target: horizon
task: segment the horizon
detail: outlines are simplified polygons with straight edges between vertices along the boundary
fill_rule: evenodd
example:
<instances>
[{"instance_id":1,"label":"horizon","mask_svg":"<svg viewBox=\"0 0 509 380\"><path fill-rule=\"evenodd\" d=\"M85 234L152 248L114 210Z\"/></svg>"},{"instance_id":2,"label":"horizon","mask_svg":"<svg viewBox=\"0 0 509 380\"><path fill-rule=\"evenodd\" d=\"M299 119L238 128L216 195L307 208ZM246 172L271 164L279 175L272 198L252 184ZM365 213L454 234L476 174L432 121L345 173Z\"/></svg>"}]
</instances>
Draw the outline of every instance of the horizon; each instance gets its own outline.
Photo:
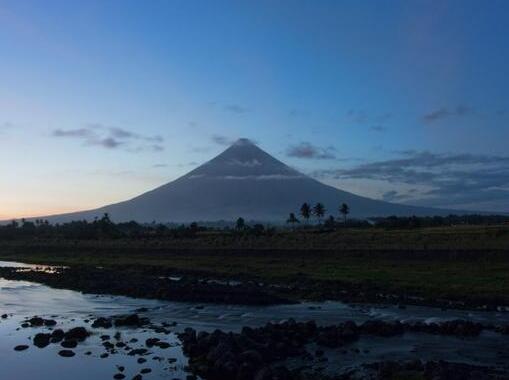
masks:
<instances>
[{"instance_id":1,"label":"horizon","mask_svg":"<svg viewBox=\"0 0 509 380\"><path fill-rule=\"evenodd\" d=\"M376 2L275 3L189 2L182 4L154 1L147 6L135 1L89 2L69 4L63 1L27 2L5 1L0 6L0 49L7 53L0 63L0 220L42 216L92 209L131 198L176 179L216 156L243 135L279 160L302 173L333 187L369 198L416 206L503 213L509 212L509 125L509 79L505 75L509 54L505 37L509 31L504 15L509 11L508 2L447 1L432 7L417 2L389 1L382 7Z\"/></svg>"},{"instance_id":2,"label":"horizon","mask_svg":"<svg viewBox=\"0 0 509 380\"><path fill-rule=\"evenodd\" d=\"M306 178L316 180L287 166L284 162L280 161L258 146L256 142L248 138L242 137L234 141L219 154L176 179L188 180L197 177L204 178L204 177L228 180L263 180L276 177L282 179ZM70 213L47 215L38 215L0 220L0 223L6 223L10 221L34 221L40 218L51 224L58 224L58 217L64 217L68 214L74 215L69 221L78 221L90 219L91 215L79 214L92 212L95 219L108 215L108 219L112 217L109 210L105 210L104 206L109 207L117 203L122 203L134 200L131 198L108 205L103 205L98 208L86 210L74 210ZM146 224L156 223L171 225L171 224L208 223L235 223L235 219L245 217L246 222L253 223L285 224L285 214L280 214L281 220L275 220L255 218L249 219L249 213L245 215L241 214L232 218L208 219L204 218L193 219L186 222L171 219L165 220L141 221L134 218L131 220ZM429 215L424 217L465 216L478 215L505 216L509 213L465 210L458 210L450 209L428 208L437 212L433 215ZM331 210L329 204L323 204L322 199L317 199L318 203L325 207L325 214L334 217L334 208L341 203L335 204ZM378 215L374 214L367 217L354 217L353 220L370 220L386 218L390 215ZM149 194L172 183L170 182L160 185L153 189L149 189L135 198ZM257 174L247 173L250 168L261 168L261 173ZM267 166L266 156L271 163L276 162L276 167ZM231 173L233 166L242 171ZM211 173L208 169L211 164L215 166ZM294 214L300 212L296 209L288 211ZM219 166L212 164L220 159ZM301 198L307 205L308 199ZM443 211L450 211L446 216ZM338 197L339 202L345 202ZM399 216L405 218L410 216ZM255 147L254 151L251 147ZM198 171L198 175L194 174Z\"/></svg>"}]
</instances>

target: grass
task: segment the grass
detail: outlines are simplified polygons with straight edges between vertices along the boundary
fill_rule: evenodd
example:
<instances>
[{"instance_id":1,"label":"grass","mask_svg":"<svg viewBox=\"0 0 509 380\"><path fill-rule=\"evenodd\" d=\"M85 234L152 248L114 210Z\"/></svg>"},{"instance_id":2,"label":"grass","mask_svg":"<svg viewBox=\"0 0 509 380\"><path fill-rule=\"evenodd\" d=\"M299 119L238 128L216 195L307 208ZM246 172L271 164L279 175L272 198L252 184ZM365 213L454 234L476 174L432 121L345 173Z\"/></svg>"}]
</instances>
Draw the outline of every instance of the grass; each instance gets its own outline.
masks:
<instances>
[{"instance_id":1,"label":"grass","mask_svg":"<svg viewBox=\"0 0 509 380\"><path fill-rule=\"evenodd\" d=\"M79 241L0 241L0 259L36 263L70 265L80 264L110 266L150 266L178 271L194 271L219 276L254 278L269 282L288 282L300 277L320 282L339 281L354 284L372 284L385 290L427 297L461 299L467 297L482 297L504 299L509 305L509 226L467 226L411 230L347 229L329 233L297 232L293 233L285 232L269 237L237 237L226 234L206 234L193 239L135 241L131 240Z\"/></svg>"}]
</instances>

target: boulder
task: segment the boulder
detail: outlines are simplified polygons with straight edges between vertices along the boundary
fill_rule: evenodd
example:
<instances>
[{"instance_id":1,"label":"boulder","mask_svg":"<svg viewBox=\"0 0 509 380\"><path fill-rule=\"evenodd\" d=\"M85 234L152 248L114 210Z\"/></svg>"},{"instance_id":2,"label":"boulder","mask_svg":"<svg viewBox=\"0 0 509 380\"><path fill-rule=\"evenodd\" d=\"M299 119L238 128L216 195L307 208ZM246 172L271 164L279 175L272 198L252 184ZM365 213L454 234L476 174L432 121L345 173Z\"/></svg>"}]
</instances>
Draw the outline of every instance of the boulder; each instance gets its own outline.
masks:
<instances>
[{"instance_id":1,"label":"boulder","mask_svg":"<svg viewBox=\"0 0 509 380\"><path fill-rule=\"evenodd\" d=\"M45 333L39 333L35 335L33 339L33 344L39 348L43 348L49 345L51 336L51 334Z\"/></svg>"}]
</instances>

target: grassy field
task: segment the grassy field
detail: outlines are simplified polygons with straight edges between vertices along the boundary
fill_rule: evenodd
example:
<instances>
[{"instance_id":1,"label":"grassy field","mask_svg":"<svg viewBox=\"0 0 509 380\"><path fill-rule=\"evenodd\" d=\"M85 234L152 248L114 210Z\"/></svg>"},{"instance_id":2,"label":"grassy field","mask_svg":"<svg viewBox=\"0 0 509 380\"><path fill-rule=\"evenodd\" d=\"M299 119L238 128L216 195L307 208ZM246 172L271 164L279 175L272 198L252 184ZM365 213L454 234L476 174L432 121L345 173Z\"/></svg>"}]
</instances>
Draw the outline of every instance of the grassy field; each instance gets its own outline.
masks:
<instances>
[{"instance_id":1,"label":"grassy field","mask_svg":"<svg viewBox=\"0 0 509 380\"><path fill-rule=\"evenodd\" d=\"M258 279L269 282L289 282L304 278L325 284L336 281L354 284L371 284L387 291L430 297L459 299L476 297L509 301L509 226L482 226L419 229L412 230L348 229L328 233L309 232L284 232L271 236L233 236L228 234L208 233L192 239L146 240L62 241L0 241L0 259L49 264L153 267L155 271L164 269L186 272L197 272L217 276Z\"/></svg>"}]
</instances>

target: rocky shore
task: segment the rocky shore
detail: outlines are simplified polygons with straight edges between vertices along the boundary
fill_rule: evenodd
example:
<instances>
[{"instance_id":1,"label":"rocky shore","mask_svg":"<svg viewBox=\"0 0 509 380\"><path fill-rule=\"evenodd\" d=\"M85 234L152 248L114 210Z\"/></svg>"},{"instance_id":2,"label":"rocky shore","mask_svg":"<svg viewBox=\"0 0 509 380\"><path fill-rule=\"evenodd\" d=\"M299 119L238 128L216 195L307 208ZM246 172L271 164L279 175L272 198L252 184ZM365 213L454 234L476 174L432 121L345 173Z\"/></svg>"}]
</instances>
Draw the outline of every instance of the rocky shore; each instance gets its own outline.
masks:
<instances>
[{"instance_id":1,"label":"rocky shore","mask_svg":"<svg viewBox=\"0 0 509 380\"><path fill-rule=\"evenodd\" d=\"M438 380L465 379L509 379L509 373L485 367L479 367L443 362L424 362L418 359L408 363L384 362L371 365L332 377L321 372L328 360L322 349L341 349L356 341L363 335L375 335L385 337L400 335L406 332L416 332L464 337L478 336L485 327L471 322L458 320L439 324L420 324L390 323L373 320L359 325L351 321L333 326L321 327L312 321L300 323L290 320L280 324L270 323L263 327L253 329L246 327L239 333L227 333L217 330L211 333L199 332L189 328L179 335L183 345L184 353L189 356L191 371L206 379L268 380L319 379L356 379L360 378L379 379L391 379L408 370L418 378ZM297 368L289 369L284 362L290 358L298 358L303 364ZM312 361L323 363L318 370L311 366ZM315 351L310 351L311 346L319 347ZM365 373L358 378L360 372Z\"/></svg>"},{"instance_id":2,"label":"rocky shore","mask_svg":"<svg viewBox=\"0 0 509 380\"><path fill-rule=\"evenodd\" d=\"M314 321L298 322L291 319L280 323L270 323L258 328L244 327L239 333L225 332L218 330L211 332L197 331L192 328L187 328L177 334L183 352L189 359L186 378L190 380L200 377L206 380L297 380L320 379L324 380L383 379L467 380L492 379L509 379L509 366L494 368L442 361L426 361L418 359L402 361L384 361L360 365L352 369L342 370L335 374L325 371L329 364L328 354L333 351L340 352L352 351L351 345L364 336L374 336L388 338L409 333L416 333L451 336L464 339L473 339L488 330L498 334L509 334L509 326L485 325L464 320L457 320L438 323L409 323L369 320L360 324L350 321L335 325L319 326ZM151 370L142 366L150 359L172 364L177 360L173 357L153 353L154 348L165 350L175 345L163 338L177 331L176 323L162 322L157 324L137 313L107 317L92 317L83 321L85 326L77 326L66 330L59 328L56 320L36 316L20 321L20 329L35 330L31 340L33 346L41 349L51 345L60 345L59 356L66 358L76 356L74 348L92 336L100 337L99 349L103 351L97 357L102 358L121 353L136 358L141 370L132 379L140 380ZM154 333L142 341L135 338L123 339L121 329L131 329ZM31 347L25 343L12 347L16 351L26 351ZM118 371L113 378L124 379L123 366L117 366ZM2 319L10 318L9 314L3 314ZM147 309L139 309L139 313L145 313ZM91 351L86 351L84 355L91 355Z\"/></svg>"}]
</instances>

